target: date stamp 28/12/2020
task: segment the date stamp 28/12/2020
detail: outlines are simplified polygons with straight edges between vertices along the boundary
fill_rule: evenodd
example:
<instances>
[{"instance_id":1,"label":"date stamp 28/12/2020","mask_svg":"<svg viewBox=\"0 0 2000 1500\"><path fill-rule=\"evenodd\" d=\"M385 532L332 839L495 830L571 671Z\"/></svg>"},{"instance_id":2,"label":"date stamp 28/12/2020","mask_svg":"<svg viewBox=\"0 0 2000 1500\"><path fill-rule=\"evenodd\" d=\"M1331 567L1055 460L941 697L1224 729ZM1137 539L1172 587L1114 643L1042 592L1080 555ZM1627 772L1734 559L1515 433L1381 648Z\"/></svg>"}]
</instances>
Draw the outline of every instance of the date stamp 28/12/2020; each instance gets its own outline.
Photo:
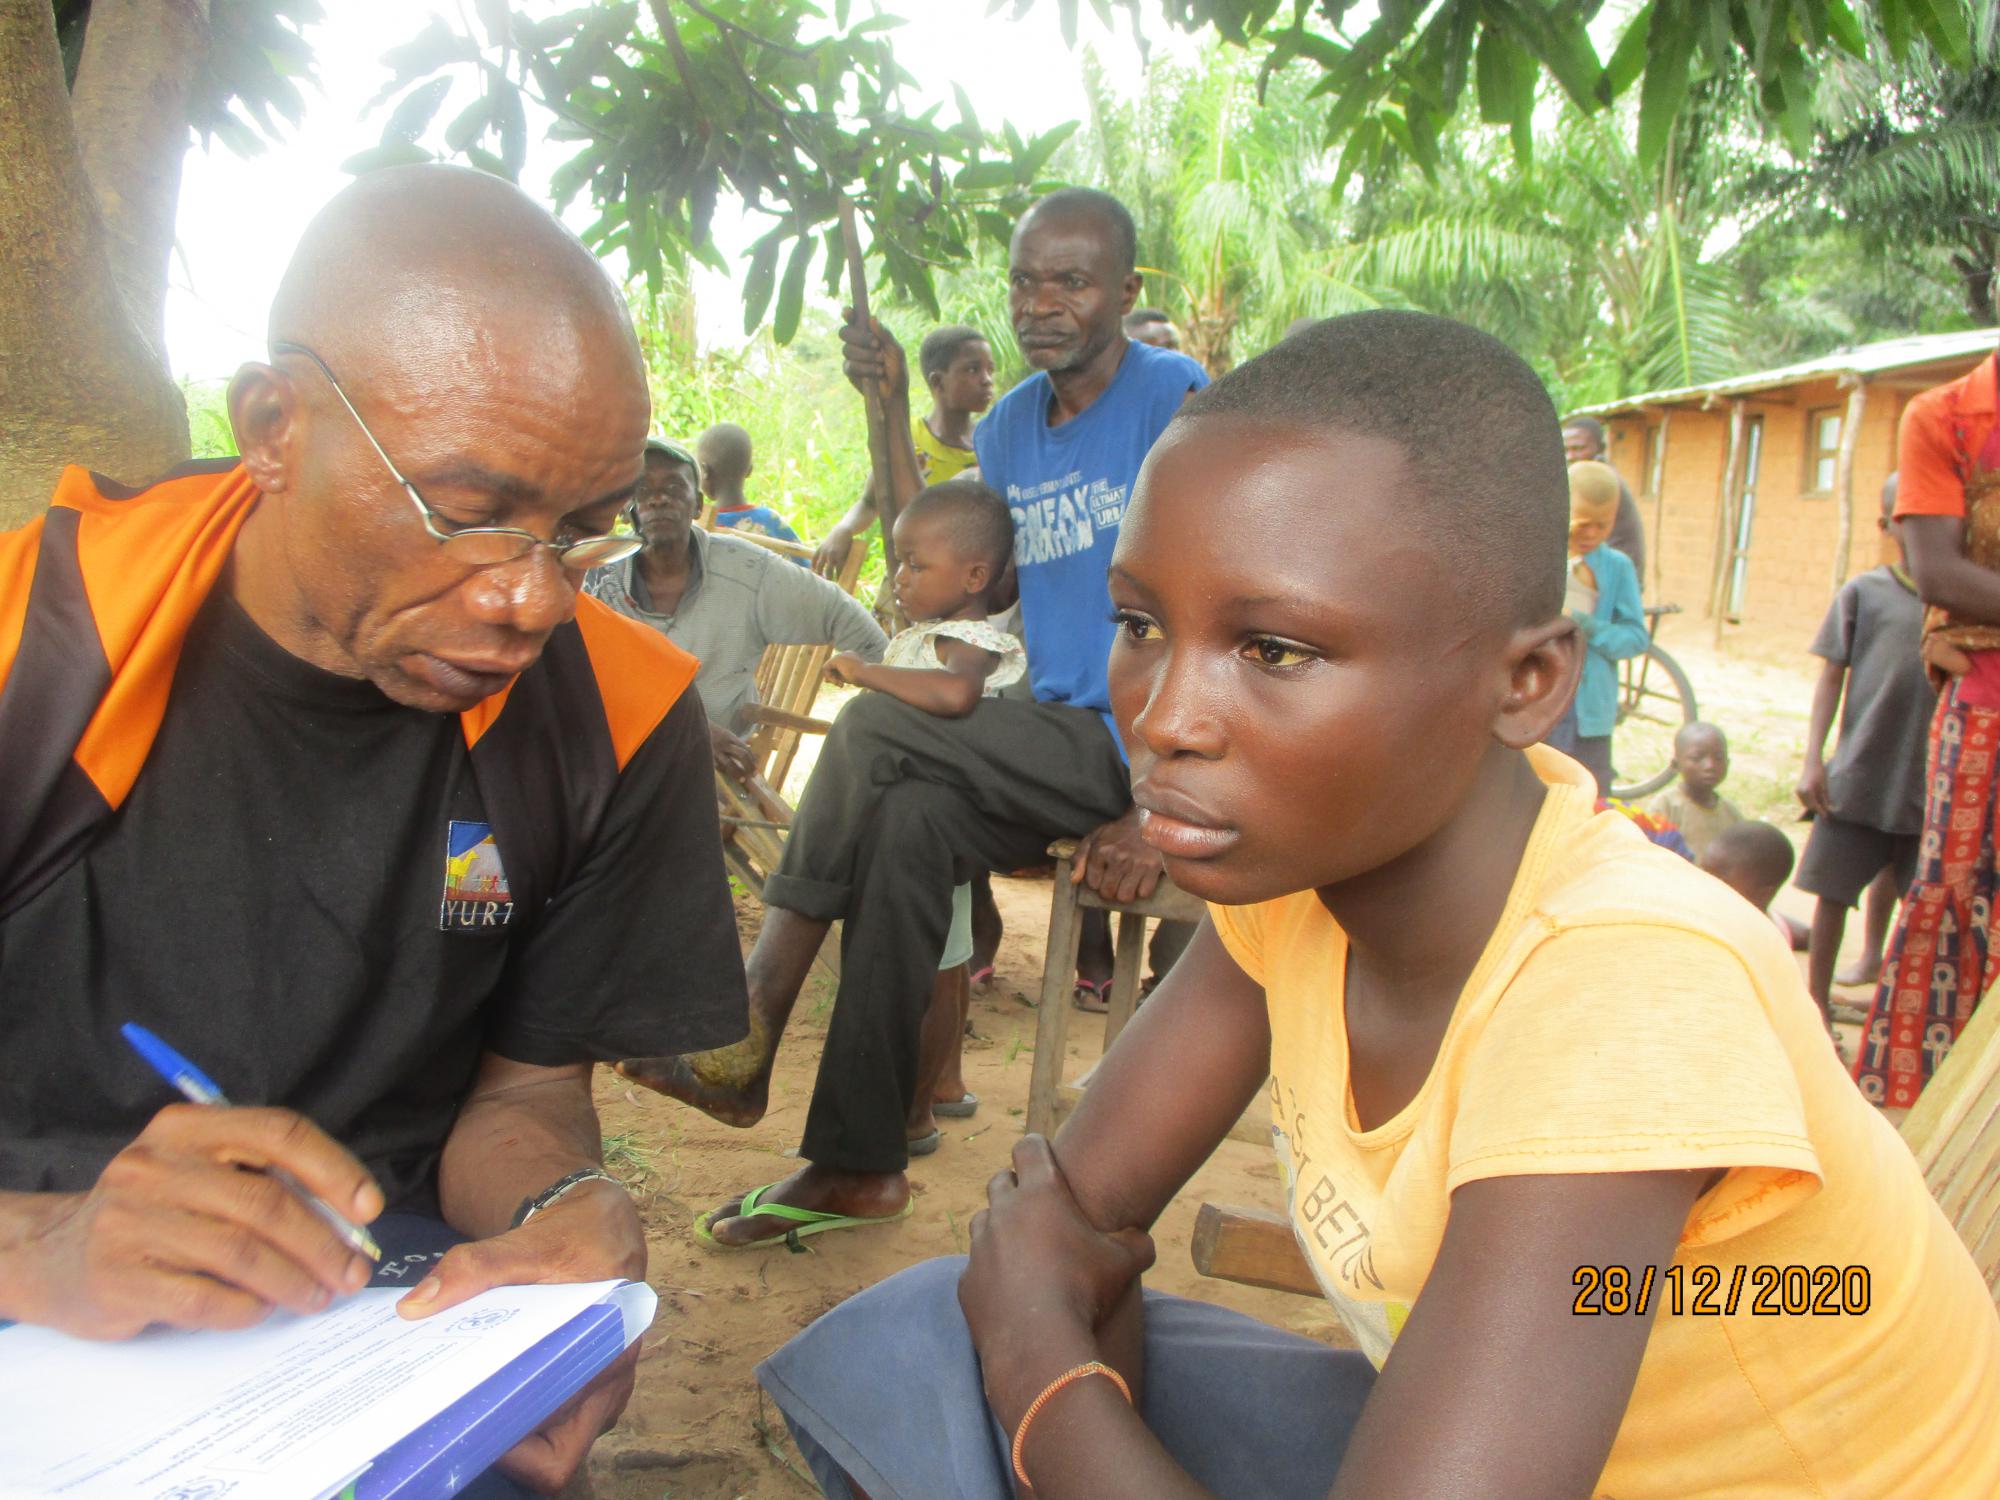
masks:
<instances>
[{"instance_id":1,"label":"date stamp 28/12/2020","mask_svg":"<svg viewBox=\"0 0 2000 1500\"><path fill-rule=\"evenodd\" d=\"M1578 1265L1572 1278L1577 1291L1572 1310L1578 1316L1646 1314L1656 1306L1670 1316L1733 1316L1742 1311L1754 1316L1857 1316L1868 1312L1872 1301L1868 1266L1738 1265L1727 1271L1712 1265L1672 1265L1635 1268L1613 1265Z\"/></svg>"}]
</instances>

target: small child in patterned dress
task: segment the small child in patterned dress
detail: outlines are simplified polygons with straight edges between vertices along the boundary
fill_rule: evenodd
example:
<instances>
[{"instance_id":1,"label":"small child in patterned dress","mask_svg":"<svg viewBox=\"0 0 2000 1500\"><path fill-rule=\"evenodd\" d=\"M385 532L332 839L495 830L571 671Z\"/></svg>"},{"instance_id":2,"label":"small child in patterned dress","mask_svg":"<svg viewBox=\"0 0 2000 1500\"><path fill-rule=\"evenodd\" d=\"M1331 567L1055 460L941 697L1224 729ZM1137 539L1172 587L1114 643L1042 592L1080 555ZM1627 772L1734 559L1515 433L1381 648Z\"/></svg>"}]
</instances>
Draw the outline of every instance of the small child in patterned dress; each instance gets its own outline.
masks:
<instances>
[{"instance_id":1,"label":"small child in patterned dress","mask_svg":"<svg viewBox=\"0 0 2000 1500\"><path fill-rule=\"evenodd\" d=\"M1025 648L1019 638L988 623L992 594L1012 553L1013 527L1005 502L990 486L964 477L923 489L897 517L892 536L898 565L892 585L896 604L912 624L892 638L879 665L850 652L837 653L826 666L828 679L886 693L922 711L947 717L965 717L980 703L1026 675ZM967 964L972 954L970 887L954 888L952 925L941 957L938 982L922 1033L919 1087L909 1120L910 1154L929 1154L942 1138L931 1117L972 1115L979 1101L963 1084L960 1050L971 992Z\"/></svg>"}]
</instances>

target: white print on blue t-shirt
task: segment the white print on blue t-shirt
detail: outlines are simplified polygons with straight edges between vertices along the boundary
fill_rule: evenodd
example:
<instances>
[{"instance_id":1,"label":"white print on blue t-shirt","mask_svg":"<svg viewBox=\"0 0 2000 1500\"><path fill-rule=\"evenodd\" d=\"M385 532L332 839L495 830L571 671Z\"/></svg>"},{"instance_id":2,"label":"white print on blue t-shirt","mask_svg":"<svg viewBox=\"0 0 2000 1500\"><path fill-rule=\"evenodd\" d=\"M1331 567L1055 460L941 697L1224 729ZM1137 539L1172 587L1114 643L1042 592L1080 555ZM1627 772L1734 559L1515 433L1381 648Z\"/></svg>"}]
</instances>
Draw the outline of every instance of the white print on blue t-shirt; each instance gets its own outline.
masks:
<instances>
[{"instance_id":1,"label":"white print on blue t-shirt","mask_svg":"<svg viewBox=\"0 0 2000 1500\"><path fill-rule=\"evenodd\" d=\"M1092 550L1098 530L1117 527L1124 517L1129 487L1114 484L1107 478L1098 478L1086 488L1081 486L1081 473L1073 472L1062 479L1038 486L1036 496L1023 496L1010 485L1007 497L1015 528L1015 558L1017 567L1029 567Z\"/></svg>"},{"instance_id":2,"label":"white print on blue t-shirt","mask_svg":"<svg viewBox=\"0 0 2000 1500\"><path fill-rule=\"evenodd\" d=\"M1015 555L1031 684L1037 700L1087 707L1108 714L1106 663L1114 638L1106 575L1140 467L1190 391L1209 383L1199 364L1177 353L1130 343L1109 386L1088 408L1057 428L1047 425L1053 388L1046 374L1033 375L1002 398L973 434L982 478L1006 498L1015 527Z\"/></svg>"}]
</instances>

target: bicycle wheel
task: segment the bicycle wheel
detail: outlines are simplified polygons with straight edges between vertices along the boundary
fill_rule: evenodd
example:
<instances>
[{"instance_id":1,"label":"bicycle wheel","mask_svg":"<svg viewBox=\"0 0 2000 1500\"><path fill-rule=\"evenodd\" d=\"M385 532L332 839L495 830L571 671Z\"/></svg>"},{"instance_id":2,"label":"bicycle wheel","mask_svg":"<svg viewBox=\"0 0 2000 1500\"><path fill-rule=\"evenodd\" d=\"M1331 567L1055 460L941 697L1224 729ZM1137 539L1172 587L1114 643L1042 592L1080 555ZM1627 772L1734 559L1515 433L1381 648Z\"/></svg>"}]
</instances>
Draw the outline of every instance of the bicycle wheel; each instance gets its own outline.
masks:
<instances>
[{"instance_id":1,"label":"bicycle wheel","mask_svg":"<svg viewBox=\"0 0 2000 1500\"><path fill-rule=\"evenodd\" d=\"M1654 643L1644 655L1622 665L1618 719L1613 738L1614 777L1610 795L1620 800L1637 800L1662 789L1674 778L1673 739L1680 728L1698 717L1695 693L1687 674L1669 653Z\"/></svg>"}]
</instances>

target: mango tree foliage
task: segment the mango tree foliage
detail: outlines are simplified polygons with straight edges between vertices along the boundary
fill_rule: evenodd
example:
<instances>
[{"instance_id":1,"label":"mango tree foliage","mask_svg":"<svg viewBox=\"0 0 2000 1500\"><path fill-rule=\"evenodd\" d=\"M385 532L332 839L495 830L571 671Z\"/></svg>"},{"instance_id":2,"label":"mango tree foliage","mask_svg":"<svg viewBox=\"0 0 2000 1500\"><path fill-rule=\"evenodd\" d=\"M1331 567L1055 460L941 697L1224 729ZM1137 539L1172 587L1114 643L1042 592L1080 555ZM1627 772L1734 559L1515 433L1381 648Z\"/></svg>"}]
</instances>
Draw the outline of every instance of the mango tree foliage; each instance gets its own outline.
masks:
<instances>
[{"instance_id":1,"label":"mango tree foliage","mask_svg":"<svg viewBox=\"0 0 2000 1500\"><path fill-rule=\"evenodd\" d=\"M797 330L806 287L816 265L829 291L837 291L847 266L839 218L845 201L869 226L886 285L939 317L935 273L967 259L982 236L1004 242L1070 126L1026 140L1010 126L990 137L961 88L949 124L936 104L919 112L906 107L901 90L914 80L895 60L889 36L900 21L888 15L852 16L849 0L833 0L830 11L809 0L605 0L552 17L533 19L502 0L478 0L476 30L438 20L385 58L394 75L384 97L398 97L379 146L348 163L354 171L432 156L425 146L454 77L476 77L479 95L442 126L442 149L494 173L517 179L527 153L527 99L554 115L549 137L576 148L550 178L558 209L585 193L598 215L582 236L599 255L620 252L653 290L685 253L720 267L709 233L715 206L724 190L774 221L752 247L745 285L745 329L755 329L770 310L776 340L787 343Z\"/></svg>"},{"instance_id":2,"label":"mango tree foliage","mask_svg":"<svg viewBox=\"0 0 2000 1500\"><path fill-rule=\"evenodd\" d=\"M1605 0L1157 0L1170 25L1189 32L1212 28L1229 42L1270 44L1267 70L1303 57L1323 72L1314 92L1329 99L1322 139L1341 153L1340 177L1408 157L1430 172L1439 163L1439 142L1469 88L1484 122L1508 127L1517 157L1530 158L1538 86L1544 73L1586 114L1606 107L1635 86L1639 90L1637 157L1647 170L1659 163L1694 83L1746 67L1755 81L1760 116L1801 157L1812 147L1812 102L1824 61L1836 51L1859 59L1866 51L1865 29L1850 0L1645 0L1616 29L1604 54L1590 36ZM1952 69L1970 65L1972 20L1985 0L1874 0L1877 19L1892 59L1901 64L1915 41L1926 41ZM1019 16L1045 0L992 0L991 10ZM1075 35L1078 0L1054 0L1067 35ZM1090 0L1106 27L1114 20L1113 0ZM1136 0L1117 0L1137 27L1142 12Z\"/></svg>"}]
</instances>

